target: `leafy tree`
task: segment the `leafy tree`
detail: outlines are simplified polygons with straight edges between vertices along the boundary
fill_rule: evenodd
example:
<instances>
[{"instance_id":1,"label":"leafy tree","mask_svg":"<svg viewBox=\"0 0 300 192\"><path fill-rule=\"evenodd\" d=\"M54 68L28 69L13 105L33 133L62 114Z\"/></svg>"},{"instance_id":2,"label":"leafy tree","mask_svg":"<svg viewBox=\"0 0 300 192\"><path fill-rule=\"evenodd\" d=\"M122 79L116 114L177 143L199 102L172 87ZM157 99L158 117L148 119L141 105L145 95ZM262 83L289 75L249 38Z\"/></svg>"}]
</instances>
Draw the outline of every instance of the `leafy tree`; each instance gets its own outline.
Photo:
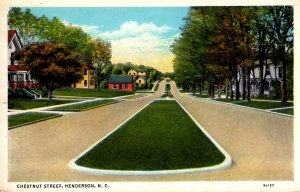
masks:
<instances>
[{"instance_id":1,"label":"leafy tree","mask_svg":"<svg viewBox=\"0 0 300 192\"><path fill-rule=\"evenodd\" d=\"M42 85L46 87L48 94L48 98L50 102L52 95L52 93L54 90L63 86L68 86L79 81L83 78L81 71L81 64L82 64L79 60L79 55L71 51L61 44L47 43L36 43L28 46L14 53L13 58L23 63L29 67L32 76Z\"/></svg>"},{"instance_id":2,"label":"leafy tree","mask_svg":"<svg viewBox=\"0 0 300 192\"><path fill-rule=\"evenodd\" d=\"M8 18L8 23L11 29L16 29L21 37L22 42L25 46L36 41L38 37L39 31L39 25L38 18L31 13L30 9L26 9L24 12L19 8L14 7L9 11Z\"/></svg>"},{"instance_id":3,"label":"leafy tree","mask_svg":"<svg viewBox=\"0 0 300 192\"><path fill-rule=\"evenodd\" d=\"M293 38L294 40L293 31L293 8L290 6L274 6L269 9L268 13L269 15L265 19L265 21L269 27L271 31L270 30L271 33L270 38L274 40L274 49L278 51L278 60L281 62L283 70L282 91L282 102L283 104L287 103L287 64L288 66L287 60L288 54L290 50L293 46Z\"/></svg>"},{"instance_id":4,"label":"leafy tree","mask_svg":"<svg viewBox=\"0 0 300 192\"><path fill-rule=\"evenodd\" d=\"M111 56L111 45L109 42L98 39L94 39L96 40L93 40L92 55L91 62L95 69L95 77L94 75L95 80L97 83L97 88L99 92L100 90L100 84L103 79L105 79L105 74L106 68L110 66L111 64L111 60L110 62Z\"/></svg>"},{"instance_id":5,"label":"leafy tree","mask_svg":"<svg viewBox=\"0 0 300 192\"><path fill-rule=\"evenodd\" d=\"M65 25L61 20L56 17L54 17L51 19L45 16L39 17L34 16L28 8L24 12L19 8L13 8L9 11L8 18L8 23L11 29L17 29L25 45L33 43L50 42L55 43L59 43L63 44L68 48L80 54L82 59L83 60L88 63L91 63L93 43L93 39L79 27L72 25Z\"/></svg>"},{"instance_id":6,"label":"leafy tree","mask_svg":"<svg viewBox=\"0 0 300 192\"><path fill-rule=\"evenodd\" d=\"M227 7L224 11L222 15L223 20L218 29L218 34L214 38L214 42L208 50L207 59L209 62L208 67L213 74L217 77L226 77L231 80L233 78L235 82L236 94L236 100L239 100L240 94L239 86L240 84L240 78L238 74L246 74L246 69L248 70L250 66L248 66L252 63L247 61L252 59L252 55L254 40L250 32L251 17L252 13L251 10L243 8ZM231 87L231 99L233 99L233 93ZM244 80L244 94L245 92L245 77ZM232 88L232 82L231 85ZM244 97L245 100L245 94Z\"/></svg>"}]
</instances>

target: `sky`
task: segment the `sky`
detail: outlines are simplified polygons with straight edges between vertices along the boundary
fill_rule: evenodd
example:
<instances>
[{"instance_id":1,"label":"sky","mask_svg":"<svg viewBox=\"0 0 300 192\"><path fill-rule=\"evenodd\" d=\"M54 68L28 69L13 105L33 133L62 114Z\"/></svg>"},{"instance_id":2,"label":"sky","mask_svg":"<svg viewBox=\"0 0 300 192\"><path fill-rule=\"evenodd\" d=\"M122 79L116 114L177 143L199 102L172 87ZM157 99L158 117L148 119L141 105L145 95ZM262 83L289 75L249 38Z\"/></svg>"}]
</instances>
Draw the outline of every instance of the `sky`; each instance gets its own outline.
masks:
<instances>
[{"instance_id":1,"label":"sky","mask_svg":"<svg viewBox=\"0 0 300 192\"><path fill-rule=\"evenodd\" d=\"M46 15L49 19L56 17L63 21L67 25L73 25L81 27L85 32L95 37L110 41L112 45L112 63L122 63L131 62L138 65L142 64L144 65L151 66L163 72L170 72L173 70L172 63L173 55L170 51L170 44L179 36L180 32L179 28L183 26L184 22L183 18L187 16L188 11L188 7L54 7L28 7L34 15L39 16Z\"/></svg>"}]
</instances>

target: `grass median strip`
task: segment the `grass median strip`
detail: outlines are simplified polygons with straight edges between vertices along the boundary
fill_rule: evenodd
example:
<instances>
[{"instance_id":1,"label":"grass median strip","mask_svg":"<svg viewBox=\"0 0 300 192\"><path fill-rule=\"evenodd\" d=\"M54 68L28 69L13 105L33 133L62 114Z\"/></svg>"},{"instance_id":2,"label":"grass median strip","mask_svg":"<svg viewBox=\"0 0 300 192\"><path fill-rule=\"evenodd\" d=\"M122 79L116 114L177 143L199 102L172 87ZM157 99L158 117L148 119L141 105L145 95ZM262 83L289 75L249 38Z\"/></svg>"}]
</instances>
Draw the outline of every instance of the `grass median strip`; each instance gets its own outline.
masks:
<instances>
[{"instance_id":1,"label":"grass median strip","mask_svg":"<svg viewBox=\"0 0 300 192\"><path fill-rule=\"evenodd\" d=\"M104 100L91 101L83 103L79 103L77 104L71 105L60 107L54 108L50 110L52 111L73 111L78 112L87 110L99 107L106 105L112 104L120 101L113 99L102 99Z\"/></svg>"},{"instance_id":2,"label":"grass median strip","mask_svg":"<svg viewBox=\"0 0 300 192\"><path fill-rule=\"evenodd\" d=\"M171 170L180 169L197 168L216 165L222 163L225 159L224 155L216 147L205 135L179 105L176 101L158 101L154 102L144 109L112 134L99 143L75 162L78 165L91 168L115 170Z\"/></svg>"},{"instance_id":3,"label":"grass median strip","mask_svg":"<svg viewBox=\"0 0 300 192\"><path fill-rule=\"evenodd\" d=\"M8 117L8 123L9 129L10 129L26 125L42 121L58 117L62 116L62 115L51 113L47 113L29 112L31 113L27 113L16 115L12 115Z\"/></svg>"}]
</instances>

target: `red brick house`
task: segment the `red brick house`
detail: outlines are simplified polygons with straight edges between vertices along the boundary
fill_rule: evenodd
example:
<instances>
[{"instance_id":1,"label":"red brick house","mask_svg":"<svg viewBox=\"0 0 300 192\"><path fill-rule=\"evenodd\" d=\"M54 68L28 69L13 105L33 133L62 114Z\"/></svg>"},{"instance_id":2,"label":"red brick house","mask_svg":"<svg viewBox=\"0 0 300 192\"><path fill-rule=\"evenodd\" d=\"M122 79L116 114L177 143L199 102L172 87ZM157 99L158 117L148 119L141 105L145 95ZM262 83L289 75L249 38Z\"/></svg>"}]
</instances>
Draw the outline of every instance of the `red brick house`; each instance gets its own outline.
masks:
<instances>
[{"instance_id":1,"label":"red brick house","mask_svg":"<svg viewBox=\"0 0 300 192\"><path fill-rule=\"evenodd\" d=\"M134 84L133 77L130 75L111 75L108 81L108 89L111 90L116 90L129 91L133 91L134 89Z\"/></svg>"}]
</instances>

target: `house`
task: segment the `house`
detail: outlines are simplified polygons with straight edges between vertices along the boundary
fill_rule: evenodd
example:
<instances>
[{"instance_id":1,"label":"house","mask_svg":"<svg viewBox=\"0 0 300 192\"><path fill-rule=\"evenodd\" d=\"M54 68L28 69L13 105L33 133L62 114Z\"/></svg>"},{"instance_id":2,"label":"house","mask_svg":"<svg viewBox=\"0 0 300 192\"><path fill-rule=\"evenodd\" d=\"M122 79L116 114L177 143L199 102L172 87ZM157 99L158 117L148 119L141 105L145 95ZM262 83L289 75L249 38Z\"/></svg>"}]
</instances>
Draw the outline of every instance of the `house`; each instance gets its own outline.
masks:
<instances>
[{"instance_id":1,"label":"house","mask_svg":"<svg viewBox=\"0 0 300 192\"><path fill-rule=\"evenodd\" d=\"M129 69L128 75L135 76L135 77L137 76L141 77L139 76L146 76L146 72L141 70L139 70L131 69L130 71Z\"/></svg>"},{"instance_id":2,"label":"house","mask_svg":"<svg viewBox=\"0 0 300 192\"><path fill-rule=\"evenodd\" d=\"M79 88L92 89L96 88L95 81L93 78L94 77L94 73L95 69L91 66L87 64L83 64L82 67L83 79L79 82L73 85L74 88Z\"/></svg>"},{"instance_id":3,"label":"house","mask_svg":"<svg viewBox=\"0 0 300 192\"><path fill-rule=\"evenodd\" d=\"M134 89L134 87L133 76L129 75L111 75L108 81L108 89L111 90L118 90L129 91L133 91Z\"/></svg>"},{"instance_id":4,"label":"house","mask_svg":"<svg viewBox=\"0 0 300 192\"><path fill-rule=\"evenodd\" d=\"M268 66L264 66L263 71L265 81L264 84L264 94L268 94L273 90L276 83L279 84L279 88L282 81L283 75L283 69L281 65L277 66L276 66L269 61L268 62ZM259 92L259 86L260 88L259 81L259 74L260 70L258 67L254 69L250 76L251 88L253 94L257 95Z\"/></svg>"},{"instance_id":5,"label":"house","mask_svg":"<svg viewBox=\"0 0 300 192\"><path fill-rule=\"evenodd\" d=\"M268 60L266 66L265 64L263 68L264 84L264 94L269 95L273 90L274 92L275 86L281 87L281 84L283 76L283 70L281 65L275 65L270 61L272 60ZM257 67L251 71L250 76L250 85L251 95L254 96L259 95L260 89L260 69L261 68ZM238 78L240 79L240 83L239 86L241 94L243 93L241 75L242 77L242 72L241 70L238 74ZM235 90L235 86L234 84L233 90ZM258 61L256 61L255 64L258 64Z\"/></svg>"},{"instance_id":6,"label":"house","mask_svg":"<svg viewBox=\"0 0 300 192\"><path fill-rule=\"evenodd\" d=\"M141 76L139 77L135 80L135 84L136 83L140 85L145 85L147 82L147 78L145 76Z\"/></svg>"},{"instance_id":7,"label":"house","mask_svg":"<svg viewBox=\"0 0 300 192\"><path fill-rule=\"evenodd\" d=\"M32 78L27 66L20 64L12 59L12 55L14 52L23 48L23 45L19 36L16 30L8 30L8 62L7 60L8 66L8 86L13 89L22 88L34 88L38 86L38 83Z\"/></svg>"},{"instance_id":8,"label":"house","mask_svg":"<svg viewBox=\"0 0 300 192\"><path fill-rule=\"evenodd\" d=\"M147 76L146 78L147 73L145 71L132 69L128 72L128 75L131 75L135 81L135 82L138 88L139 87L144 87L146 85L147 81Z\"/></svg>"}]
</instances>

